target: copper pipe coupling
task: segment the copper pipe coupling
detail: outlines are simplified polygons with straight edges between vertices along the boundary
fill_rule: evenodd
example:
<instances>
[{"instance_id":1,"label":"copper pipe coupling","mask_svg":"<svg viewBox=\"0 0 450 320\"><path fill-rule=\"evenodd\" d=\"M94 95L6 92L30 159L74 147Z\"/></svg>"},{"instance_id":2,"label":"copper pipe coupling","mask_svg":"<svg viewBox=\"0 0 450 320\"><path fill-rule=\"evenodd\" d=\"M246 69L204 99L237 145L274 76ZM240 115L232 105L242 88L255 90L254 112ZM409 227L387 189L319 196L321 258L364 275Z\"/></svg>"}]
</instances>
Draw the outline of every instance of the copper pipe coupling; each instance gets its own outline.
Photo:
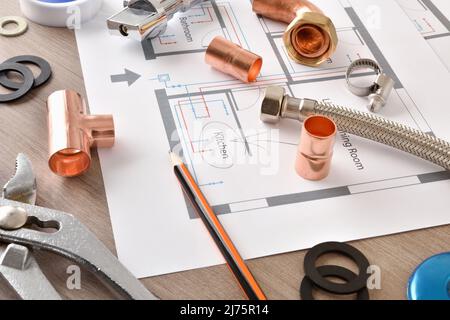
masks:
<instances>
[{"instance_id":1,"label":"copper pipe coupling","mask_svg":"<svg viewBox=\"0 0 450 320\"><path fill-rule=\"evenodd\" d=\"M324 179L329 175L333 154L333 150L335 142L337 129L335 123L330 119L324 116L318 115L312 115L304 121L295 164L295 167L297 174L305 179L315 181Z\"/></svg>"},{"instance_id":2,"label":"copper pipe coupling","mask_svg":"<svg viewBox=\"0 0 450 320\"><path fill-rule=\"evenodd\" d=\"M81 175L89 169L91 162L90 147L113 147L115 139L115 134L113 118L111 115L88 115L85 101L77 92L70 90L57 91L50 95L47 101L48 115L49 155L49 167L56 174L65 177L72 177Z\"/></svg>"},{"instance_id":3,"label":"copper pipe coupling","mask_svg":"<svg viewBox=\"0 0 450 320\"><path fill-rule=\"evenodd\" d=\"M256 81L257 78L260 73L262 67L263 61L262 57L254 53L248 51L236 44L220 36L216 36L211 42L207 49L205 56L205 62L221 72L228 74L244 82L248 83Z\"/></svg>"},{"instance_id":4,"label":"copper pipe coupling","mask_svg":"<svg viewBox=\"0 0 450 320\"><path fill-rule=\"evenodd\" d=\"M330 58L337 48L338 40L336 29L333 23L317 6L306 0L253 0L253 12L274 20L284 22L289 24L283 36L284 44L289 55L295 62L305 65L315 67L321 64Z\"/></svg>"}]
</instances>

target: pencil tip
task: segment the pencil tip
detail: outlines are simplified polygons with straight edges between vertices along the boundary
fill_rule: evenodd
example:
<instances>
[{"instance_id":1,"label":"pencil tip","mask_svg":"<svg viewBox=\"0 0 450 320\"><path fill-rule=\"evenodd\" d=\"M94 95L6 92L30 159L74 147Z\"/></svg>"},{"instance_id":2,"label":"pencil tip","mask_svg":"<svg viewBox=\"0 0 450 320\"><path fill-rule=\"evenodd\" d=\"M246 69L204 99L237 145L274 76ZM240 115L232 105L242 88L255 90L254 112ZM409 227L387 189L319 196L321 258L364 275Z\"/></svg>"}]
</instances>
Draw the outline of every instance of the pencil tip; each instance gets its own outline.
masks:
<instances>
[{"instance_id":1,"label":"pencil tip","mask_svg":"<svg viewBox=\"0 0 450 320\"><path fill-rule=\"evenodd\" d=\"M170 158L174 166L179 165L183 164L182 163L182 161L178 155L177 155L173 152L169 152Z\"/></svg>"}]
</instances>

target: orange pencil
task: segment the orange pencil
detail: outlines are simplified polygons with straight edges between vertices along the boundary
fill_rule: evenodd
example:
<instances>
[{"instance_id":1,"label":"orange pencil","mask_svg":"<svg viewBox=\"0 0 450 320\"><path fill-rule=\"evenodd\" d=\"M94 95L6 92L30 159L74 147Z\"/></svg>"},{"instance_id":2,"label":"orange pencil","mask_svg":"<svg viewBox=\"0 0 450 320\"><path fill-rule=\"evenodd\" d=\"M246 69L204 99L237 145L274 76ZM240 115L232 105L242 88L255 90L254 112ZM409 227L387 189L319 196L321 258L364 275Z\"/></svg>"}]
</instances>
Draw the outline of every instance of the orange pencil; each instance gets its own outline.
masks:
<instances>
[{"instance_id":1,"label":"orange pencil","mask_svg":"<svg viewBox=\"0 0 450 320\"><path fill-rule=\"evenodd\" d=\"M178 179L185 193L202 220L214 241L220 250L228 265L231 271L235 276L247 298L251 300L266 300L266 297L256 281L242 258L217 217L208 203L206 199L190 173L188 169L179 157L173 153L169 153L174 166L174 172Z\"/></svg>"}]
</instances>

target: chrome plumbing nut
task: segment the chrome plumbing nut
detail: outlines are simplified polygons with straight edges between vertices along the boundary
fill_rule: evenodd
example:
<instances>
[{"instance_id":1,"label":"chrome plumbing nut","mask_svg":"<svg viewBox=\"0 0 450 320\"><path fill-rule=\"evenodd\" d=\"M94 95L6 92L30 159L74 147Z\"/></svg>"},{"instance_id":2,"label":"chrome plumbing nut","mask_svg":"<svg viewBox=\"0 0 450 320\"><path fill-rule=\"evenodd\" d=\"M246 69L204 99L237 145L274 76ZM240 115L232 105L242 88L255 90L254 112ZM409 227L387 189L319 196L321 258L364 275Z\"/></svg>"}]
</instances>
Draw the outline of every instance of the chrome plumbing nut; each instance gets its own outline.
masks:
<instances>
[{"instance_id":1,"label":"chrome plumbing nut","mask_svg":"<svg viewBox=\"0 0 450 320\"><path fill-rule=\"evenodd\" d=\"M264 122L273 124L277 123L283 118L291 119L299 121L303 121L310 116L314 114L314 109L316 102L315 100L307 99L299 99L285 94L285 88L278 86L271 86L266 89L265 97L263 100L261 108L260 119Z\"/></svg>"},{"instance_id":2,"label":"chrome plumbing nut","mask_svg":"<svg viewBox=\"0 0 450 320\"><path fill-rule=\"evenodd\" d=\"M283 101L285 94L285 88L277 86L273 86L267 88L262 104L260 118L263 122L270 123L275 123L279 122L281 115L280 116Z\"/></svg>"}]
</instances>

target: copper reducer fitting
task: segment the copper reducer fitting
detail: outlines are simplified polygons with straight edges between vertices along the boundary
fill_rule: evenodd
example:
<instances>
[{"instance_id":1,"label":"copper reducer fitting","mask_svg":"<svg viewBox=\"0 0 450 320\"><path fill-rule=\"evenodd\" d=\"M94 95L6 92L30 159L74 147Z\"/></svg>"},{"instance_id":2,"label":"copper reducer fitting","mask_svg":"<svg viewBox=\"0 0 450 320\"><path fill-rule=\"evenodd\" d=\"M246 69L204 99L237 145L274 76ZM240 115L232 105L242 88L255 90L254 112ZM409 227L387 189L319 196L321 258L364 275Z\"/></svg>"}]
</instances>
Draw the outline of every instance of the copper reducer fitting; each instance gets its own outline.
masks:
<instances>
[{"instance_id":1,"label":"copper reducer fitting","mask_svg":"<svg viewBox=\"0 0 450 320\"><path fill-rule=\"evenodd\" d=\"M228 74L244 82L248 83L256 81L257 76L259 75L262 67L262 57L246 50L234 43L220 36L216 36L211 42L207 49L205 57L205 62L221 72Z\"/></svg>"},{"instance_id":2,"label":"copper reducer fitting","mask_svg":"<svg viewBox=\"0 0 450 320\"><path fill-rule=\"evenodd\" d=\"M115 134L113 118L111 115L88 115L85 101L77 92L70 90L57 91L50 95L47 101L48 113L49 153L49 167L56 174L65 177L72 177L81 175L89 169L91 162L90 147L110 147L114 146Z\"/></svg>"},{"instance_id":3,"label":"copper reducer fitting","mask_svg":"<svg viewBox=\"0 0 450 320\"><path fill-rule=\"evenodd\" d=\"M284 22L289 24L283 36L284 44L289 55L295 62L305 65L314 67L319 65L329 59L336 49L338 43L338 39L335 27L331 20L316 6L310 2L305 0L253 0L253 12L274 20Z\"/></svg>"}]
</instances>

